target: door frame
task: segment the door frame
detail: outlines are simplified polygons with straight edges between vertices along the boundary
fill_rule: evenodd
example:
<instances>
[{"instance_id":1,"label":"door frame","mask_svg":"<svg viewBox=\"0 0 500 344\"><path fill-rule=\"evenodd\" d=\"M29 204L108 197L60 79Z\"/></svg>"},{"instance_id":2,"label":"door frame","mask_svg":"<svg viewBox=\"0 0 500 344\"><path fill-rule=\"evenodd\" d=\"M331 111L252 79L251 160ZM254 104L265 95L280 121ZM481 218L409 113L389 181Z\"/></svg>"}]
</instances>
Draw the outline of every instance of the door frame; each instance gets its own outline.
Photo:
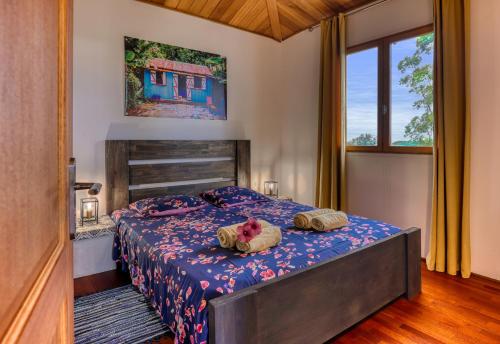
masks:
<instances>
[{"instance_id":1,"label":"door frame","mask_svg":"<svg viewBox=\"0 0 500 344\"><path fill-rule=\"evenodd\" d=\"M1 343L17 343L28 327L34 328L37 324L31 324L30 320L38 306L44 306L48 303L41 300L42 295L50 294L46 287L54 275L54 271L70 276L67 287L69 291L66 301L62 305L59 327L55 337L62 343L72 343L74 339L73 315L72 243L69 237L69 218L70 214L69 199L69 179L68 168L69 160L72 154L72 91L73 9L73 0L58 0L59 13L58 18L58 114L58 173L59 177L58 188L58 208L56 213L59 218L58 240L56 245L28 293L24 296L24 300L7 329ZM58 268L62 260L67 260L62 272Z\"/></svg>"}]
</instances>

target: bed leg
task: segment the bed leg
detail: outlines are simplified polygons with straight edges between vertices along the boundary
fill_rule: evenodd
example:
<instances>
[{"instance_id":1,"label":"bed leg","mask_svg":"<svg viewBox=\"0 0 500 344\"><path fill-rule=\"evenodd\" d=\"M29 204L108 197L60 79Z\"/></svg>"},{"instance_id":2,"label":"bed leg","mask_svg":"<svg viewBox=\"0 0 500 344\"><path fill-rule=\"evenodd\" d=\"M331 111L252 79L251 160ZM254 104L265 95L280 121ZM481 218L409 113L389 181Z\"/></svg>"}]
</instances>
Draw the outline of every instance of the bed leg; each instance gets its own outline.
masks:
<instances>
[{"instance_id":1,"label":"bed leg","mask_svg":"<svg viewBox=\"0 0 500 344\"><path fill-rule=\"evenodd\" d=\"M257 291L249 289L245 291L235 294L229 294L224 297L215 298L209 301L209 343L214 344L231 344L235 343L242 344L259 344L257 317Z\"/></svg>"},{"instance_id":2,"label":"bed leg","mask_svg":"<svg viewBox=\"0 0 500 344\"><path fill-rule=\"evenodd\" d=\"M410 299L418 295L421 291L421 232L419 228L409 228L406 233L406 298Z\"/></svg>"}]
</instances>

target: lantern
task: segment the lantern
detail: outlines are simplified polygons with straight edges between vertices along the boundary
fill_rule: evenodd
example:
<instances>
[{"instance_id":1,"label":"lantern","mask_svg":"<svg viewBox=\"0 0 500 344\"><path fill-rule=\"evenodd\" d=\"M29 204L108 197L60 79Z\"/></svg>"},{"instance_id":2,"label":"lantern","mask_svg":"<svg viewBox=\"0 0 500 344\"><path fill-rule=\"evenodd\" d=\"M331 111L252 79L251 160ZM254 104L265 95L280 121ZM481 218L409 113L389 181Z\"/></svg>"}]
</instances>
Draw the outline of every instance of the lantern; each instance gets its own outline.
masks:
<instances>
[{"instance_id":1,"label":"lantern","mask_svg":"<svg viewBox=\"0 0 500 344\"><path fill-rule=\"evenodd\" d=\"M264 184L264 193L266 196L273 197L278 197L278 182L276 181L265 181Z\"/></svg>"},{"instance_id":2,"label":"lantern","mask_svg":"<svg viewBox=\"0 0 500 344\"><path fill-rule=\"evenodd\" d=\"M85 198L81 199L80 204L80 217L82 226L86 224L98 224L98 199L94 197L89 198Z\"/></svg>"}]
</instances>

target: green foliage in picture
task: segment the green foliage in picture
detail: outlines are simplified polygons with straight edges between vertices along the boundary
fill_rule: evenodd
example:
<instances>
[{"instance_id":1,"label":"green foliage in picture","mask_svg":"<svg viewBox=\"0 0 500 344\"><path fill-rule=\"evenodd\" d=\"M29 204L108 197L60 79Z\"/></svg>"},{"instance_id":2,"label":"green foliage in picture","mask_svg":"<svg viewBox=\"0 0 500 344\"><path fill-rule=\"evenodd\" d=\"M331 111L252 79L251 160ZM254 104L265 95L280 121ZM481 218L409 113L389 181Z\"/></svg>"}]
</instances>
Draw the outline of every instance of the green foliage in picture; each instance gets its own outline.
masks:
<instances>
[{"instance_id":1,"label":"green foliage in picture","mask_svg":"<svg viewBox=\"0 0 500 344\"><path fill-rule=\"evenodd\" d=\"M143 93L143 87L141 81L131 69L126 71L126 80L127 90L126 88L127 96L127 109L134 108L144 102Z\"/></svg>"},{"instance_id":2,"label":"green foliage in picture","mask_svg":"<svg viewBox=\"0 0 500 344\"><path fill-rule=\"evenodd\" d=\"M214 54L158 43L129 37L125 37L125 59L129 68L143 68L150 59L157 58L163 58L169 60L208 66L214 72L214 76L218 78L220 83L226 83L226 73L225 58Z\"/></svg>"}]
</instances>

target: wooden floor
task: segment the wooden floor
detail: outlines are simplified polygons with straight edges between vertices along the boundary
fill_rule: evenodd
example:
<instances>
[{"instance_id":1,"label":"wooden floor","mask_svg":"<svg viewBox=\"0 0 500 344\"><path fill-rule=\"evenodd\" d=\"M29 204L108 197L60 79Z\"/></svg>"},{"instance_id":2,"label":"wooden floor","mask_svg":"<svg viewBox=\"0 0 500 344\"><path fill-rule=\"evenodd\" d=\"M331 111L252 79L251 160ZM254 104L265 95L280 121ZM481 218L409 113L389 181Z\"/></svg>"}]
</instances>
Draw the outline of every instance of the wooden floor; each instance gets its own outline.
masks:
<instances>
[{"instance_id":1,"label":"wooden floor","mask_svg":"<svg viewBox=\"0 0 500 344\"><path fill-rule=\"evenodd\" d=\"M350 343L370 344L377 343L472 343L476 344L487 343L500 343L500 282L474 276L467 280L439 273L429 272L422 264L422 294L410 301L401 298L330 341L335 344ZM123 285L129 283L128 278L120 273L113 271L107 273L81 278L75 280L75 295L80 296ZM166 338L156 342L168 344L174 343L172 338Z\"/></svg>"}]
</instances>

